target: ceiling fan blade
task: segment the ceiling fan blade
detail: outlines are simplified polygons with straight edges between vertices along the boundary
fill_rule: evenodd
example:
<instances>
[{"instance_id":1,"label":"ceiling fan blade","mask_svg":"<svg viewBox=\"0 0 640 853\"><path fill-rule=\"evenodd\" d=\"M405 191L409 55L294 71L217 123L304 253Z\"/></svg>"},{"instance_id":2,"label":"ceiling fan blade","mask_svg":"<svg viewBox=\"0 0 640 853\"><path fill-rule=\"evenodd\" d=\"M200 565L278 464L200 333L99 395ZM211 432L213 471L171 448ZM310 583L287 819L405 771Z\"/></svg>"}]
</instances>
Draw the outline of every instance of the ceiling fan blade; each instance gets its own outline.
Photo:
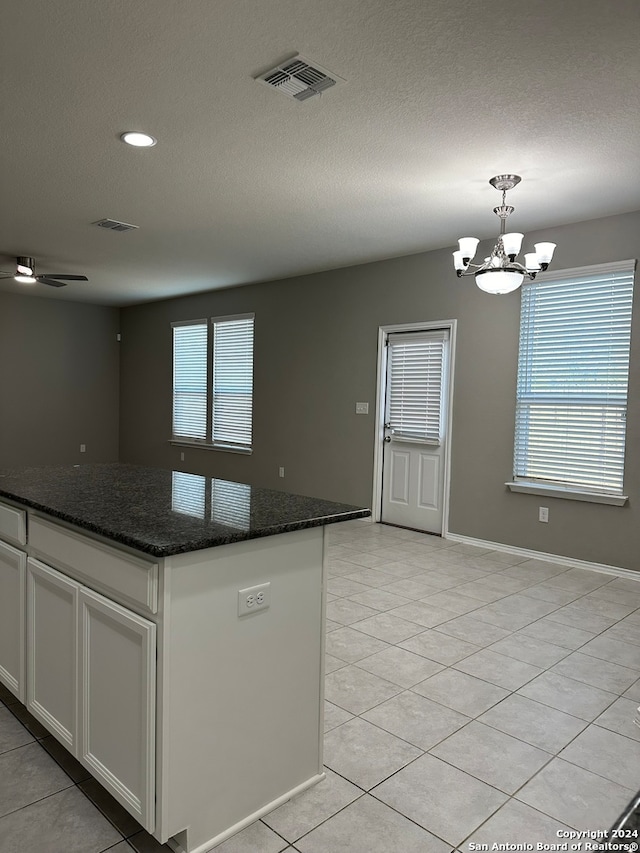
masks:
<instances>
[{"instance_id":1,"label":"ceiling fan blade","mask_svg":"<svg viewBox=\"0 0 640 853\"><path fill-rule=\"evenodd\" d=\"M6 279L13 278L15 274L16 273L10 273L0 272L0 279Z\"/></svg>"},{"instance_id":2,"label":"ceiling fan blade","mask_svg":"<svg viewBox=\"0 0 640 853\"><path fill-rule=\"evenodd\" d=\"M56 279L71 280L78 281L88 281L87 277L82 275L78 275L52 274L47 274L44 276L35 276L39 279L41 278Z\"/></svg>"},{"instance_id":3,"label":"ceiling fan blade","mask_svg":"<svg viewBox=\"0 0 640 853\"><path fill-rule=\"evenodd\" d=\"M55 280L45 275L39 275L35 277L37 282L55 287L59 287L66 286L66 282Z\"/></svg>"}]
</instances>

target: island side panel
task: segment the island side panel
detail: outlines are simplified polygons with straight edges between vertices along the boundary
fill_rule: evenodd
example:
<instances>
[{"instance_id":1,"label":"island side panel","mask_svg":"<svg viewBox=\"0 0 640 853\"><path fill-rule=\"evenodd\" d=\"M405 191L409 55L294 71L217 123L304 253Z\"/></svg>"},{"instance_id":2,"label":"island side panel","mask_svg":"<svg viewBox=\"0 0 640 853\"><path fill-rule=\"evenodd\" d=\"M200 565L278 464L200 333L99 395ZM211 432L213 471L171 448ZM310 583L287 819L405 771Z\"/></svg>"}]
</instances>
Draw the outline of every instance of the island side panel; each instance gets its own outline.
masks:
<instances>
[{"instance_id":1,"label":"island side panel","mask_svg":"<svg viewBox=\"0 0 640 853\"><path fill-rule=\"evenodd\" d=\"M180 844L190 851L221 835L293 791L322 777L322 720L324 656L324 527L315 528L231 544L166 559L165 566L170 594L164 622L163 697L162 738L166 752L163 776L163 799L167 807L162 834L174 835L187 828L186 839L180 835ZM238 590L269 583L270 607L244 616L238 616Z\"/></svg>"}]
</instances>

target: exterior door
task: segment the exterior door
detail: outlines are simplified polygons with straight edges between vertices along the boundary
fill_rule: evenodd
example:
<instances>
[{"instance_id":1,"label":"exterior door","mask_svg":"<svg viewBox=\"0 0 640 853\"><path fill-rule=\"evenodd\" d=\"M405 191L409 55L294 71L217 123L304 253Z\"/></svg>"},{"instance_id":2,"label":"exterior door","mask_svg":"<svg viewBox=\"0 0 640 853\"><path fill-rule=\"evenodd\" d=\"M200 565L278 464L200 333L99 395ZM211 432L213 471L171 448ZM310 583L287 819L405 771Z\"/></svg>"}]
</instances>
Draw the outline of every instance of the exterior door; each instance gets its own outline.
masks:
<instances>
[{"instance_id":1,"label":"exterior door","mask_svg":"<svg viewBox=\"0 0 640 853\"><path fill-rule=\"evenodd\" d=\"M446 418L448 406L449 329L424 331L390 333L387 339L384 440L382 459L382 493L381 522L442 535L446 449Z\"/></svg>"}]
</instances>

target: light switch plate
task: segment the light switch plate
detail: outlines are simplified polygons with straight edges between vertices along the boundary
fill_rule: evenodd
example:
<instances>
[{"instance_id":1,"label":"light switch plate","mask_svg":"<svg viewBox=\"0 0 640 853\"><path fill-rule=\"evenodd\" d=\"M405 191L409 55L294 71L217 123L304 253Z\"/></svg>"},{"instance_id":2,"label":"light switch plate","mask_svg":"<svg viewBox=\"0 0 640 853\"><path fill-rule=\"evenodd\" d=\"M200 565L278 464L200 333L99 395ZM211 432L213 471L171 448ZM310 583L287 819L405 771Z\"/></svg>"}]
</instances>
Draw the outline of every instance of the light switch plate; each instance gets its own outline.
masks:
<instances>
[{"instance_id":1,"label":"light switch plate","mask_svg":"<svg viewBox=\"0 0 640 853\"><path fill-rule=\"evenodd\" d=\"M356 414L363 414L365 415L369 413L369 402L356 402L356 409L355 407Z\"/></svg>"}]
</instances>

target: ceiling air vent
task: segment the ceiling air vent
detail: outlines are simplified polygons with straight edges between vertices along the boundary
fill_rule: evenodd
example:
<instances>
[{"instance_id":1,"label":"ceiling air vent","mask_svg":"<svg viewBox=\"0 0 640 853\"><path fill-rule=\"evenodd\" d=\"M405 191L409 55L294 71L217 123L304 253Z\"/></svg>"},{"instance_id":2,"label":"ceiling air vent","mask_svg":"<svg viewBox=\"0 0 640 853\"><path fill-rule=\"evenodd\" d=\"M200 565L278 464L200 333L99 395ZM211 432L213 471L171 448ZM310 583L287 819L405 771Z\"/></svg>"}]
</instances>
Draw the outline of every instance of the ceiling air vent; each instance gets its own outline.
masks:
<instances>
[{"instance_id":1,"label":"ceiling air vent","mask_svg":"<svg viewBox=\"0 0 640 853\"><path fill-rule=\"evenodd\" d=\"M114 220L106 218L95 222L93 224L106 229L122 232L138 229L140 227L138 226Z\"/></svg>"},{"instance_id":2,"label":"ceiling air vent","mask_svg":"<svg viewBox=\"0 0 640 853\"><path fill-rule=\"evenodd\" d=\"M261 82L291 98L301 101L307 100L344 81L336 75L328 71L315 63L308 61L299 54L274 68L256 77L256 81Z\"/></svg>"}]
</instances>

